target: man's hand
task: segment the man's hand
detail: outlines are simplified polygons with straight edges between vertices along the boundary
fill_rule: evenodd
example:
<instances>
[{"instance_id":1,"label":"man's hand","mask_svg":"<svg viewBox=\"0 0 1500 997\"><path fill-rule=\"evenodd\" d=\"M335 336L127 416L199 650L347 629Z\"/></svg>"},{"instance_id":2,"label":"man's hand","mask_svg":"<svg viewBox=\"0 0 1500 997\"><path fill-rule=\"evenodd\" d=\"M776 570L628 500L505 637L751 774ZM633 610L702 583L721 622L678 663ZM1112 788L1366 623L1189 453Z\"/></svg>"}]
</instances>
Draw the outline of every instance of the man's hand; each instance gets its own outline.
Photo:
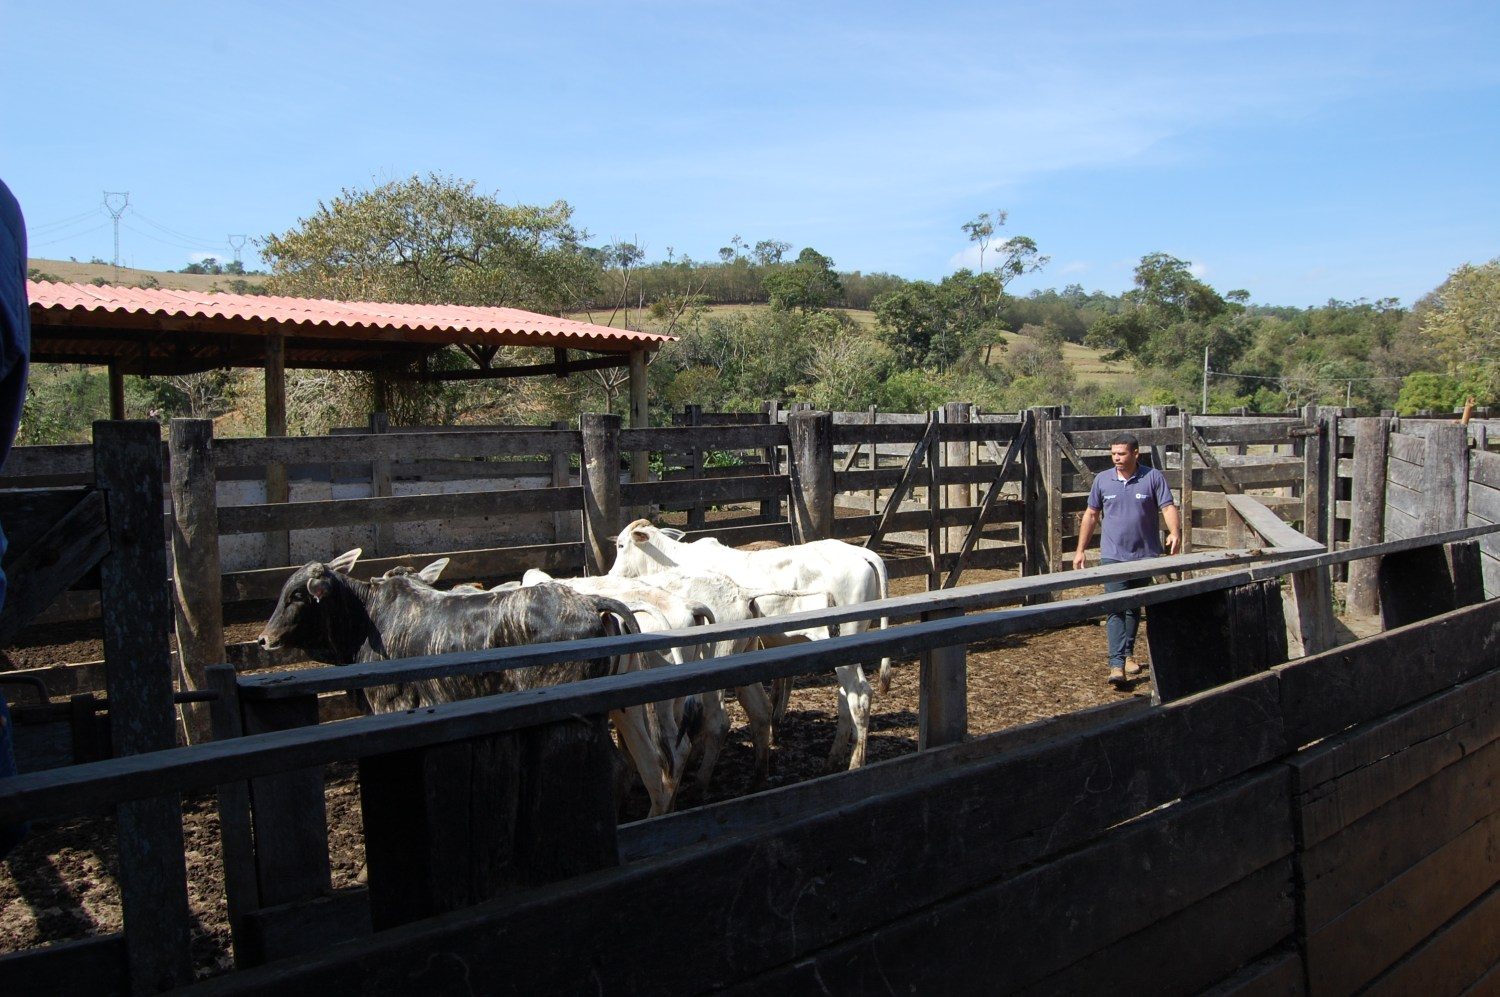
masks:
<instances>
[{"instance_id":1,"label":"man's hand","mask_svg":"<svg viewBox=\"0 0 1500 997\"><path fill-rule=\"evenodd\" d=\"M1180 546L1181 540L1179 533L1174 531L1168 533L1166 542L1167 552L1170 556L1177 553Z\"/></svg>"},{"instance_id":2,"label":"man's hand","mask_svg":"<svg viewBox=\"0 0 1500 997\"><path fill-rule=\"evenodd\" d=\"M1077 551L1073 560L1073 566L1074 570L1082 570L1085 566L1085 552L1082 550Z\"/></svg>"}]
</instances>

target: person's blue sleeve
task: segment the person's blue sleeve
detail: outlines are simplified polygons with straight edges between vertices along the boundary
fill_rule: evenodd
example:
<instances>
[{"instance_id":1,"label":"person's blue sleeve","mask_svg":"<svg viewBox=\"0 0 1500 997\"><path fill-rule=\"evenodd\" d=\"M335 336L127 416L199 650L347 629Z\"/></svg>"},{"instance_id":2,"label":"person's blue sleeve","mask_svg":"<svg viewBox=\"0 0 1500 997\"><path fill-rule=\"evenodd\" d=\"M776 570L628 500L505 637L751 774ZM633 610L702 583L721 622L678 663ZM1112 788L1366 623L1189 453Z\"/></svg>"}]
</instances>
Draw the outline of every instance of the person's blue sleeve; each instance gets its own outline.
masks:
<instances>
[{"instance_id":1,"label":"person's blue sleeve","mask_svg":"<svg viewBox=\"0 0 1500 997\"><path fill-rule=\"evenodd\" d=\"M1099 484L1099 477L1097 474L1092 483L1087 503L1089 509L1096 511L1100 511L1102 507L1102 494Z\"/></svg>"}]
</instances>

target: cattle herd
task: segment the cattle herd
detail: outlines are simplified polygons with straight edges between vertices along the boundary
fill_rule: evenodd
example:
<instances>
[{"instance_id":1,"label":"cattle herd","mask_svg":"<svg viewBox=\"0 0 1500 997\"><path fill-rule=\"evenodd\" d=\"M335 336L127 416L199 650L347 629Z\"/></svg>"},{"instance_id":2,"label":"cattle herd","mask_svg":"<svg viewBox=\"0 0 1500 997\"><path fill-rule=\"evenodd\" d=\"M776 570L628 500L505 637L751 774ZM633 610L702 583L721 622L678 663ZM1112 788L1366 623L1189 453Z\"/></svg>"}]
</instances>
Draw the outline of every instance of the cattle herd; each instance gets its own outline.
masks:
<instances>
[{"instance_id":1,"label":"cattle herd","mask_svg":"<svg viewBox=\"0 0 1500 997\"><path fill-rule=\"evenodd\" d=\"M683 533L636 519L618 535L615 561L608 575L558 580L536 569L519 580L487 589L468 581L443 590L435 585L449 561L441 559L418 571L399 567L367 582L351 576L361 550L300 567L286 583L258 642L266 649L294 648L319 661L337 665L743 621L881 599L889 593L886 569L878 554L834 539L752 552L727 547L712 538L683 543ZM725 691L614 711L610 717L628 763L620 772L640 777L650 798L652 816L671 811L686 772L695 766L696 783L706 790L729 729ZM841 626L796 629L770 637L730 639L650 653L536 666L476 675L459 675L368 689L363 696L369 712L389 712L742 652L758 640L763 647L864 630L866 620ZM872 688L859 664L838 667L837 728L829 768L864 765ZM732 690L746 715L754 750L756 787L767 781L776 725L786 711L791 683L782 680L768 690L758 683ZM890 660L880 662L879 688L889 689Z\"/></svg>"}]
</instances>

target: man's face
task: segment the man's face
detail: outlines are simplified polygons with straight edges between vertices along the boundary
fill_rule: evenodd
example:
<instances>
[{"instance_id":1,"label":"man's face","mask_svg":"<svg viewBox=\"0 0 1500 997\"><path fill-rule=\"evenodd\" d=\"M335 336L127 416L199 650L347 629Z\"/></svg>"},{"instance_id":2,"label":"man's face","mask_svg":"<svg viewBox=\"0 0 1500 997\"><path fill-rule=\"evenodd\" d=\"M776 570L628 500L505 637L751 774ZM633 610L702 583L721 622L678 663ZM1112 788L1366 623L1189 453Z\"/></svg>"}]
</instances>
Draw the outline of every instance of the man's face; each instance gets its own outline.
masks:
<instances>
[{"instance_id":1,"label":"man's face","mask_svg":"<svg viewBox=\"0 0 1500 997\"><path fill-rule=\"evenodd\" d=\"M1133 448L1126 444L1116 444L1111 446L1110 453L1113 464L1116 469L1127 476L1135 472L1138 461L1138 449Z\"/></svg>"}]
</instances>

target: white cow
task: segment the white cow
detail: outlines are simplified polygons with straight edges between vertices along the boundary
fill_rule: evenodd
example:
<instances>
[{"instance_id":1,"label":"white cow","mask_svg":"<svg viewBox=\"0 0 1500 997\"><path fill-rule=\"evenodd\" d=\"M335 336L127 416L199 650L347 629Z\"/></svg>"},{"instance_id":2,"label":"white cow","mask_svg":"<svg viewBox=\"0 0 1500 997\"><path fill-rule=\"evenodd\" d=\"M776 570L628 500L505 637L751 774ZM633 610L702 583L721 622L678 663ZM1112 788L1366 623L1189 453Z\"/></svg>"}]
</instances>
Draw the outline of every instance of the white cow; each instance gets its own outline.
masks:
<instances>
[{"instance_id":1,"label":"white cow","mask_svg":"<svg viewBox=\"0 0 1500 997\"><path fill-rule=\"evenodd\" d=\"M679 566L723 572L746 591L823 592L839 607L884 598L889 588L884 563L875 553L834 539L768 550L738 551L710 538L684 544L680 531L659 529L643 518L630 523L617 537L616 561L608 574L618 577L641 577ZM838 766L846 750L849 754L848 768L862 767L866 758L871 688L859 663L835 668L840 688L837 729L829 760L830 769ZM815 639L831 635L827 626L788 631L789 635ZM882 692L889 687L890 659L882 659L880 670ZM842 626L841 632L860 632L868 626L868 621L853 621Z\"/></svg>"},{"instance_id":2,"label":"white cow","mask_svg":"<svg viewBox=\"0 0 1500 997\"><path fill-rule=\"evenodd\" d=\"M745 621L759 616L757 604L779 605L778 600L800 600L807 594L791 592L746 593L728 577L718 572L686 569L666 571L636 578L612 576L574 579L555 579L539 569L532 569L522 578L523 586L553 580L591 594L609 595L631 605L657 598L656 606L679 605L706 607L715 622L728 623ZM734 690L747 717L755 760L752 786L758 789L768 781L773 727L773 706L763 687L757 683ZM730 726L722 692L701 694L702 730L697 746L701 753L697 778L703 792L707 791ZM728 656L749 649L753 638L735 638L697 647L697 658ZM827 604L819 594L812 594L815 603L804 608ZM695 626L696 620L688 620L673 628Z\"/></svg>"}]
</instances>

